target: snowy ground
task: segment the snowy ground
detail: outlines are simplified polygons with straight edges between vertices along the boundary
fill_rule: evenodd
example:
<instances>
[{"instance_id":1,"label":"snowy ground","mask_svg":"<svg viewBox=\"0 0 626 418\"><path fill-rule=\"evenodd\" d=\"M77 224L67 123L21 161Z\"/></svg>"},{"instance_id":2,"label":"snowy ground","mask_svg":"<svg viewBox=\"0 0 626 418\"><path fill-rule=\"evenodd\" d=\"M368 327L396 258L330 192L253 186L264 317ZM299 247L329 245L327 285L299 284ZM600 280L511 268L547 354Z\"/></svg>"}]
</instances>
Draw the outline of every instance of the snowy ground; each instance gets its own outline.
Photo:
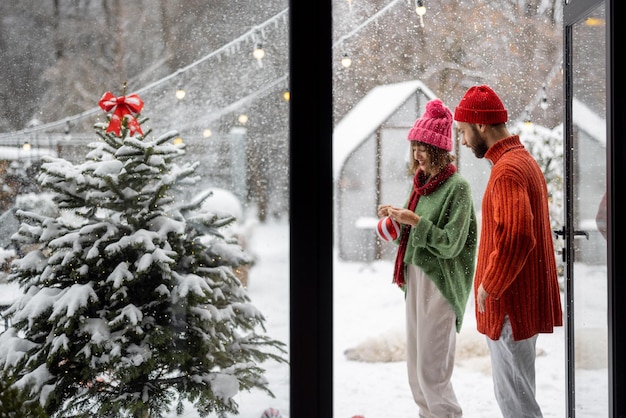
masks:
<instances>
[{"instance_id":1,"label":"snowy ground","mask_svg":"<svg viewBox=\"0 0 626 418\"><path fill-rule=\"evenodd\" d=\"M381 418L418 416L418 410L412 400L406 379L405 364L401 361L374 363L348 360L343 351L352 348L362 349L365 342L385 342L385 348L392 347L394 342L402 343L404 320L403 294L391 283L392 266L390 262L360 263L349 263L334 261L334 418L347 418L360 414L366 418ZM577 311L581 319L577 333L581 342L577 349L577 364L588 368L576 371L577 388L576 393L577 415L587 417L608 417L607 375L605 350L606 332L606 269L576 266L581 288L577 293ZM249 289L252 300L267 316L268 333L288 343L288 235L288 225L284 223L257 225L251 245L259 260L252 271ZM466 418L496 418L501 416L494 397L488 357L484 337L475 332L473 308L466 315L463 330L458 339L458 355L453 381ZM560 327L554 334L543 334L538 337L537 380L537 395L545 417L565 417L565 357L564 328ZM284 418L289 417L289 403L288 368L283 365L269 368L268 375L272 389L278 397L274 400L257 394L241 394L241 418L259 418L264 408L273 407L280 410Z\"/></svg>"},{"instance_id":2,"label":"snowy ground","mask_svg":"<svg viewBox=\"0 0 626 418\"><path fill-rule=\"evenodd\" d=\"M403 361L379 362L350 361L343 352L348 349L357 349L356 353L365 356L394 354L387 351L373 350L372 343L381 344L386 349L395 347L395 356L401 356L403 347L404 307L402 294L391 282L392 265L388 262L377 262L369 264L340 262L336 260L334 266L334 418L347 418L360 414L366 418L415 417L419 413L411 398ZM578 323L581 345L577 347L577 364L586 367L576 372L577 388L576 392L577 416L596 418L608 416L607 376L605 347L606 341L606 269L577 266L581 289L577 291ZM248 290L253 303L265 314L268 333L274 338L289 343L289 231L287 223L271 221L265 224L256 224L249 248L257 260L250 273ZM494 397L484 337L475 333L473 309L468 309L462 333L458 337L458 355L453 381L457 395L467 418L496 418L500 416ZM546 418L560 418L565 416L565 394L564 329L559 327L554 334L541 334L538 339L537 378L538 399ZM289 366L284 364L265 363L266 375L276 399L261 392L241 393L238 397L241 418L260 418L264 410L270 407L280 410L283 418L289 418ZM190 408L184 415L170 414L166 418L197 418L197 414Z\"/></svg>"}]
</instances>

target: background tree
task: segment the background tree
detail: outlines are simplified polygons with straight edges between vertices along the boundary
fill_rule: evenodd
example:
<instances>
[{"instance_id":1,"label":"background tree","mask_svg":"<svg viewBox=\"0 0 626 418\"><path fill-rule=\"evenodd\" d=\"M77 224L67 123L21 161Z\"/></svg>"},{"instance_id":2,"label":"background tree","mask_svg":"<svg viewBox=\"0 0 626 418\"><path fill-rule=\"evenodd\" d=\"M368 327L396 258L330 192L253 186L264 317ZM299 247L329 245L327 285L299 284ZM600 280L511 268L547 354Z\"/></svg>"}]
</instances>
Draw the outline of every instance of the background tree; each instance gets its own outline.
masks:
<instances>
[{"instance_id":1,"label":"background tree","mask_svg":"<svg viewBox=\"0 0 626 418\"><path fill-rule=\"evenodd\" d=\"M100 103L109 113L109 123L98 123L95 128L101 140L93 143L83 162L77 165L56 157L44 161L38 181L43 190L52 192L61 214L55 217L21 210L16 213L22 224L14 240L21 246L36 244L39 246L15 262L8 280L19 283L24 295L7 310L13 325L0 336L0 364L15 381L15 387L27 389L29 397L42 403L49 414L58 417L116 416L159 417L174 407L181 411L185 400L192 402L201 416L238 412L234 396L241 390L269 390L260 364L269 359L284 362L284 344L264 334L264 315L255 308L232 270L251 261L234 238L226 239L223 232L234 220L233 214L198 210L207 193L189 204L177 205L176 192L194 183L196 163L174 164L184 153L184 145L172 143L178 132L172 130L156 138L142 131L139 113L144 104L137 95L117 97L107 92Z\"/></svg>"},{"instance_id":2,"label":"background tree","mask_svg":"<svg viewBox=\"0 0 626 418\"><path fill-rule=\"evenodd\" d=\"M413 79L420 79L450 106L455 106L468 88L476 84L491 84L504 98L512 119L524 119L527 111L534 122L550 128L557 126L561 122L562 82L560 70L562 47L561 8L557 2L523 1L459 1L451 2L423 1L426 8L423 28L415 11L415 3L397 0L383 4L379 2L335 2L337 7L333 9L335 59L334 63L335 123L375 85L392 83ZM546 112L536 106L544 83L549 95L550 110ZM353 64L348 68L341 68L340 58L343 53L349 53ZM370 24L364 25L365 19L370 19Z\"/></svg>"},{"instance_id":3,"label":"background tree","mask_svg":"<svg viewBox=\"0 0 626 418\"><path fill-rule=\"evenodd\" d=\"M261 4L242 0L188 1L173 0L97 1L21 0L18 5L0 3L0 44L2 48L0 94L0 129L7 132L24 128L33 122L55 122L91 109L101 93L127 81L131 92L170 75L217 50L289 7L287 0L269 0ZM375 86L418 78L452 107L472 84L488 83L501 92L512 120L529 120L552 129L562 122L562 51L561 2L557 0L488 0L447 2L425 1L426 13L421 27L413 1L333 1L333 92L335 124ZM288 86L288 20L277 21L196 68L176 75L169 84L142 93L160 115L170 111L183 140L200 150L229 135L240 112L248 113L245 175L249 185L245 204L258 209L259 218L288 211L288 103L279 97ZM95 119L85 118L69 123L69 144L80 143L82 133L90 131ZM250 55L255 44L261 42L267 54L262 69ZM189 93L181 102L171 98L179 84ZM171 120L155 120L155 129L166 131ZM344 69L339 60L347 52L354 64ZM202 137L202 131L209 126L213 131L212 141ZM193 151L186 158L200 160L206 153ZM207 182L217 181L216 173L202 173ZM547 110L538 106L545 91ZM63 135L63 124L59 130L45 133Z\"/></svg>"}]
</instances>

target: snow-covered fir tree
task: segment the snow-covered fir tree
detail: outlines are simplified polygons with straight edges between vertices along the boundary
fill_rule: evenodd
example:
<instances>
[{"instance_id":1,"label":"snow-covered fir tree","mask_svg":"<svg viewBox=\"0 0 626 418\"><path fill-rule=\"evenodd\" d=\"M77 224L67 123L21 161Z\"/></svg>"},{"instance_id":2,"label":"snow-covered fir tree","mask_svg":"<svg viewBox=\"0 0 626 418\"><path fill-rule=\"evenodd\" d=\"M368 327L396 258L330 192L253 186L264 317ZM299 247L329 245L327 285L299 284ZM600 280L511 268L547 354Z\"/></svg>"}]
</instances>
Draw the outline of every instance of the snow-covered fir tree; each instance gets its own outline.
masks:
<instances>
[{"instance_id":1,"label":"snow-covered fir tree","mask_svg":"<svg viewBox=\"0 0 626 418\"><path fill-rule=\"evenodd\" d=\"M0 417L21 418L47 418L48 416L43 409L38 403L27 403L25 396L25 392L14 386L12 386L12 377L6 373L0 373Z\"/></svg>"},{"instance_id":2,"label":"snow-covered fir tree","mask_svg":"<svg viewBox=\"0 0 626 418\"><path fill-rule=\"evenodd\" d=\"M13 262L9 280L19 283L24 294L4 313L10 317L13 325L0 336L0 365L15 381L15 387L25 389L31 402L40 402L52 417L158 417L174 409L181 414L185 400L193 404L200 416L238 412L234 397L239 391L262 390L271 394L261 364L267 360L285 362L285 344L266 335L263 314L254 306L233 270L251 260L235 239L227 238L223 231L235 220L232 214L197 210L207 194L185 205L176 200L175 190L194 184L196 163L174 164L174 160L184 154L184 145L172 141L178 134L173 130L155 138L141 130L147 119L139 120L143 103L137 95L115 97L107 91L99 103L108 114L107 123L96 124L95 129L100 140L93 142L84 162L77 165L56 157L46 159L37 178L42 190L52 192L61 214L52 217L25 210L16 212L22 224L13 239L21 247L31 250Z\"/></svg>"}]
</instances>

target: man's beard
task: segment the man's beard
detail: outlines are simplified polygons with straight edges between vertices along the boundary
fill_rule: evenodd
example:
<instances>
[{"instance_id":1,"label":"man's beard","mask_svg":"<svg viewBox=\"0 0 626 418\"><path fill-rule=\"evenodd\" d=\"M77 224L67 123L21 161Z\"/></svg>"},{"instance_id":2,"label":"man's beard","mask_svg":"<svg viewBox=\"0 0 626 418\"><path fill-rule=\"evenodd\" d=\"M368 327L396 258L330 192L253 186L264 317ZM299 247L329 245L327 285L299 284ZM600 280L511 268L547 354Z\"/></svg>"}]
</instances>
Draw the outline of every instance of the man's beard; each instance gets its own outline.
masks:
<instances>
[{"instance_id":1,"label":"man's beard","mask_svg":"<svg viewBox=\"0 0 626 418\"><path fill-rule=\"evenodd\" d=\"M480 159L484 157L489 147L488 147L485 139L477 128L476 126L472 125L471 127L475 141L473 147L472 145L472 150L476 157Z\"/></svg>"},{"instance_id":2,"label":"man's beard","mask_svg":"<svg viewBox=\"0 0 626 418\"><path fill-rule=\"evenodd\" d=\"M477 143L472 149L476 157L480 159L484 157L488 149L486 142L483 138L480 138L480 142Z\"/></svg>"}]
</instances>

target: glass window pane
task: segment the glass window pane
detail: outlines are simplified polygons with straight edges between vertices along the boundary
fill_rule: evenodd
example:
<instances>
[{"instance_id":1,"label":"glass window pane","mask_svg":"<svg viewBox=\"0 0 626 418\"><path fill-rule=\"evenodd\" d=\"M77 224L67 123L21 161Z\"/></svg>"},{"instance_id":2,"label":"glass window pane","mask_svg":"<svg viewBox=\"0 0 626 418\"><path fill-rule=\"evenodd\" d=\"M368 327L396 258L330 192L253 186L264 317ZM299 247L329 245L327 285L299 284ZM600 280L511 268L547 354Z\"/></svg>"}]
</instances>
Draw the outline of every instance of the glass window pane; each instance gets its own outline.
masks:
<instances>
[{"instance_id":1,"label":"glass window pane","mask_svg":"<svg viewBox=\"0 0 626 418\"><path fill-rule=\"evenodd\" d=\"M397 246L376 237L378 204L406 205L412 178L408 175L409 147L407 135L415 120L422 115L428 100L439 97L452 112L467 89L474 85L487 84L499 93L508 111L508 128L512 134L519 134L544 171L549 185L552 221L555 229L563 228L563 143L562 5L555 3L543 9L514 2L467 2L393 1L383 4L338 0L333 2L333 151L335 243L334 292L334 413L338 416L387 416L391 408L393 415L412 416L419 412L410 390L405 361L406 356L404 294L392 282ZM461 332L457 336L456 362L453 379L456 394L466 416L501 416L495 400L485 337L476 331L473 295L468 302ZM538 395L544 414L558 416L564 414L564 332L560 327L554 334L543 334L538 338L537 379ZM492 167L487 160L476 159L471 150L463 146L455 130L453 134L453 152L459 172L469 181L479 221L483 192Z\"/></svg>"},{"instance_id":2,"label":"glass window pane","mask_svg":"<svg viewBox=\"0 0 626 418\"><path fill-rule=\"evenodd\" d=\"M607 256L606 229L606 202L602 200L606 197L606 38L605 11L602 3L579 23L573 25L572 76L573 96L572 101L573 143L572 152L573 170L572 183L574 199L572 228L579 234L574 241L573 280L573 325L575 400L576 410L585 415L596 416L608 416L608 401L607 286Z\"/></svg>"},{"instance_id":3,"label":"glass window pane","mask_svg":"<svg viewBox=\"0 0 626 418\"><path fill-rule=\"evenodd\" d=\"M210 406L243 416L289 413L290 270L289 261L289 101L289 1L272 0L259 4L171 0L123 2L40 2L27 0L17 5L0 4L0 67L3 75L0 85L0 306L15 306L1 318L0 352L10 353L7 329L20 324L22 339L36 339L37 332L59 336L54 350L67 350L80 392L103 384L103 393L124 379L111 370L154 360L153 381L159 376L162 387L185 393L193 383L210 387L227 402ZM31 274L32 293L49 294L81 285L93 289L92 297L54 309L76 321L64 331L53 331L57 316L43 322L50 298L39 304L41 316L22 310L26 298L8 264L39 254L41 265L51 264L47 272L29 271L25 260L17 270L25 287ZM32 236L38 236L43 218L52 231L68 230L54 242L44 233L38 243L10 240L24 222L33 225ZM110 328L117 326L116 300L127 308L119 317L129 322L133 337L117 331L129 345L108 346L108 341L117 341ZM183 398L184 415L175 414L176 401L166 400L170 416L200 416L189 400ZM58 174L59 181L51 186L40 183L42 165L46 173ZM95 360L97 351L122 353L114 366L103 356ZM65 366L69 360L50 361L52 376ZM15 210L38 214L25 220ZM103 326L101 338L96 335L96 321ZM151 403L149 416L161 416ZM132 357L127 350L149 353ZM59 202L55 195L75 196ZM29 315L25 325L19 314ZM175 384L188 378L188 386Z\"/></svg>"}]
</instances>

